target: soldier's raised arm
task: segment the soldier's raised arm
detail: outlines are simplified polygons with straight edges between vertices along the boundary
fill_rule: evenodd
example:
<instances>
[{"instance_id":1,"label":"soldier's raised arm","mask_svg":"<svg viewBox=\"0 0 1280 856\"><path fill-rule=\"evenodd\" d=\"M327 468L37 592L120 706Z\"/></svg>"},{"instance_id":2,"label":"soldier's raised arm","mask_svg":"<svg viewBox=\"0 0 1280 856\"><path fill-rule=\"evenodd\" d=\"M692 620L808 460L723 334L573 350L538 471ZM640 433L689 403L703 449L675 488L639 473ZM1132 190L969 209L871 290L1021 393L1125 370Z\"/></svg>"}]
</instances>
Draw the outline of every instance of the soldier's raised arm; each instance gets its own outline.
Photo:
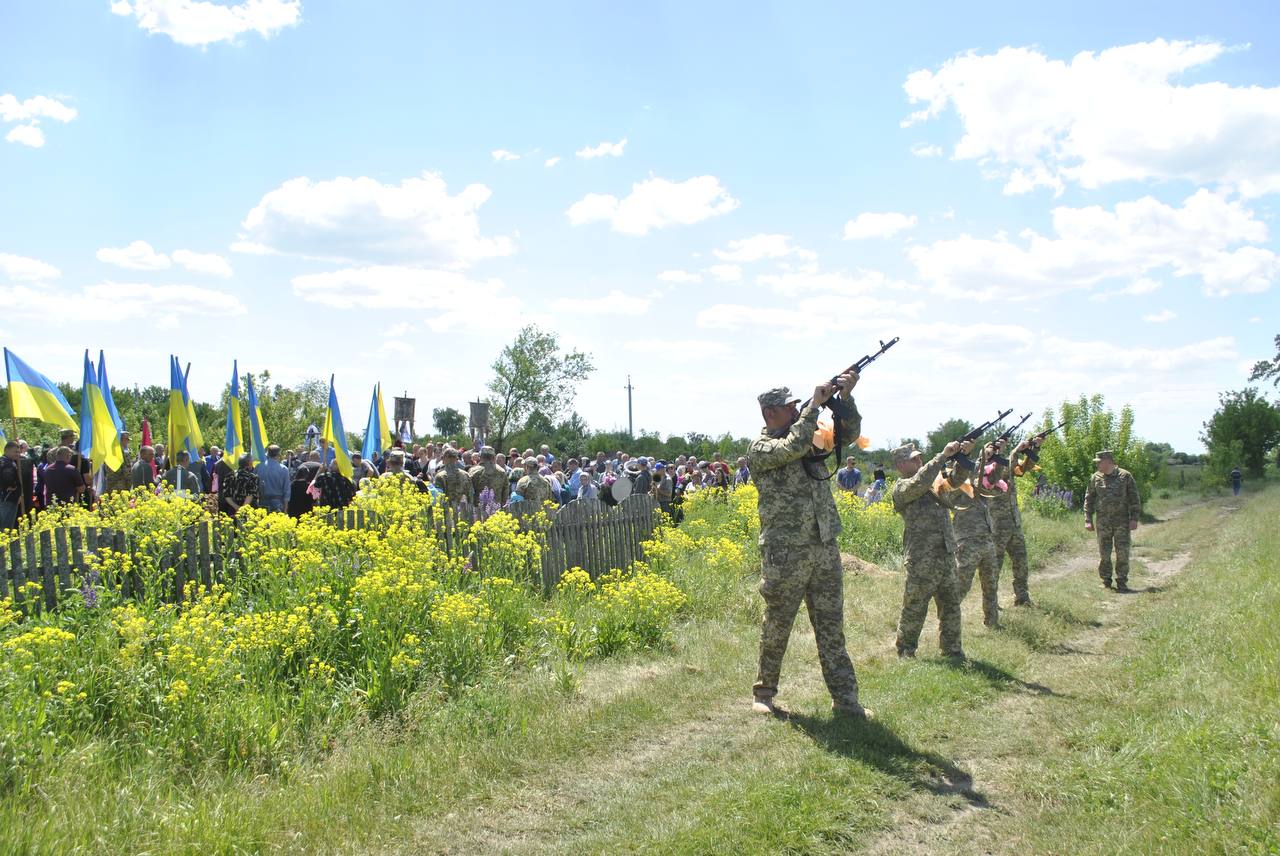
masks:
<instances>
[{"instance_id":1,"label":"soldier's raised arm","mask_svg":"<svg viewBox=\"0 0 1280 856\"><path fill-rule=\"evenodd\" d=\"M936 455L916 472L913 476L900 478L893 488L892 498L895 510L900 511L930 491L935 480L945 464L947 456L945 451Z\"/></svg>"}]
</instances>

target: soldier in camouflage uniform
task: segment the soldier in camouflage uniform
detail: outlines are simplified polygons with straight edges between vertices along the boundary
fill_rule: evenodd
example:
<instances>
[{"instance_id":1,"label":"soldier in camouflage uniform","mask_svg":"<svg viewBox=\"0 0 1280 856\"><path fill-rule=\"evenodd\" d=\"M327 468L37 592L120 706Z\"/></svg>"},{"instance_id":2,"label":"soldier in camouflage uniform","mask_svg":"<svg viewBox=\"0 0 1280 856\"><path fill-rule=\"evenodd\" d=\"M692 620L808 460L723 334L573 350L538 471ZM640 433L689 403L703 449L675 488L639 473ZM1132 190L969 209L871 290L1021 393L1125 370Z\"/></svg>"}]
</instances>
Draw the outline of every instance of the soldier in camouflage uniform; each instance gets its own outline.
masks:
<instances>
[{"instance_id":1,"label":"soldier in camouflage uniform","mask_svg":"<svg viewBox=\"0 0 1280 856\"><path fill-rule=\"evenodd\" d=\"M493 501L500 507L505 506L509 497L510 483L506 472L495 463L496 453L492 447L486 445L480 449L480 463L470 469L469 476L472 486L472 501L478 509L480 502L480 495L486 487L493 491Z\"/></svg>"},{"instance_id":2,"label":"soldier in camouflage uniform","mask_svg":"<svg viewBox=\"0 0 1280 856\"><path fill-rule=\"evenodd\" d=\"M1104 587L1112 588L1112 548L1115 553L1115 589L1120 592L1129 592L1128 581L1131 531L1136 530L1141 510L1141 502L1134 478L1128 471L1116 466L1112 452L1104 449L1094 459L1097 470L1091 477L1084 499L1084 510L1087 530L1096 532L1100 555L1099 572Z\"/></svg>"},{"instance_id":3,"label":"soldier in camouflage uniform","mask_svg":"<svg viewBox=\"0 0 1280 856\"><path fill-rule=\"evenodd\" d=\"M1002 570L1005 554L1009 556L1012 568L1014 599L1014 606L1031 606L1028 584L1029 566L1025 538L1022 530L1020 510L1018 506L1016 473L1020 472L1019 457L1025 453L1027 445L1024 441L1014 452L1008 461L1003 462L997 457L997 466L988 477L990 482L1006 481L1007 491L994 491L987 503L994 523L994 540L997 558L997 571ZM1007 441L999 440L993 445L996 456L1005 449Z\"/></svg>"},{"instance_id":4,"label":"soldier in camouflage uniform","mask_svg":"<svg viewBox=\"0 0 1280 856\"><path fill-rule=\"evenodd\" d=\"M762 560L761 594L765 602L758 675L754 687L753 710L758 713L778 713L775 703L782 663L800 602L806 603L819 651L820 664L837 715L864 717L871 715L859 703L857 678L846 648L843 626L842 566L836 541L841 525L829 483L819 476L826 476L824 463L804 460L814 451L813 442L820 409L826 403L842 424L844 436L857 437L862 421L849 394L858 379L856 371L841 376L837 385L825 384L815 389L812 402L801 410L786 388L772 389L758 397L766 427L749 449L750 469L759 491L760 545ZM838 387L839 398L831 399Z\"/></svg>"},{"instance_id":5,"label":"soldier in camouflage uniform","mask_svg":"<svg viewBox=\"0 0 1280 856\"><path fill-rule=\"evenodd\" d=\"M531 502L536 509L541 509L545 503L552 500L552 488L547 479L538 472L539 464L535 457L529 456L524 459L525 475L518 480L515 491L527 502Z\"/></svg>"},{"instance_id":6,"label":"soldier in camouflage uniform","mask_svg":"<svg viewBox=\"0 0 1280 856\"><path fill-rule=\"evenodd\" d=\"M980 582L985 627L994 628L999 626L998 586L1000 567L997 560L994 538L994 525L989 508L989 498L994 492L982 484L981 466L971 482L974 493L972 499L962 494L952 499L952 524L956 545L957 598L961 603L970 591L976 570ZM994 455L994 448L990 443L985 450L984 463ZM939 614L943 611L940 599L937 604Z\"/></svg>"},{"instance_id":7,"label":"soldier in camouflage uniform","mask_svg":"<svg viewBox=\"0 0 1280 856\"><path fill-rule=\"evenodd\" d=\"M463 504L470 505L472 493L472 484L466 472L459 465L458 451L449 447L444 453L443 463L434 476L433 485L444 493L447 504L451 507L457 508Z\"/></svg>"},{"instance_id":8,"label":"soldier in camouflage uniform","mask_svg":"<svg viewBox=\"0 0 1280 856\"><path fill-rule=\"evenodd\" d=\"M891 496L894 508L904 519L903 541L906 578L896 646L899 657L914 657L930 601L937 599L941 651L948 658L964 659L961 643L961 619L956 576L956 544L949 511L950 496L960 491L950 491L941 497L931 490L948 459L961 452L967 453L972 444L953 441L927 463L923 463L921 454L912 443L900 447L892 453L893 462L901 477L894 485ZM951 482L956 485L970 474L957 463Z\"/></svg>"}]
</instances>

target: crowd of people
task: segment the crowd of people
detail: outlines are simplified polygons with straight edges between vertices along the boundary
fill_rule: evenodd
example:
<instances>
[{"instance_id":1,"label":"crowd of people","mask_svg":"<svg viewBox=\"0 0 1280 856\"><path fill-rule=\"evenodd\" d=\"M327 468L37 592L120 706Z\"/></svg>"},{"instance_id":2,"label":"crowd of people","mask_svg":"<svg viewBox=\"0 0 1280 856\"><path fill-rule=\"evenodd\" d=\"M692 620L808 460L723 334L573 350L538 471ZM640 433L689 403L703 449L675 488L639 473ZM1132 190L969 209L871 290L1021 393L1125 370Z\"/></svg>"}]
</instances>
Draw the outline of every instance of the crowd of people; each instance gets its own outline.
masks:
<instances>
[{"instance_id":1,"label":"crowd of people","mask_svg":"<svg viewBox=\"0 0 1280 856\"><path fill-rule=\"evenodd\" d=\"M468 450L446 443L398 445L367 460L353 452L351 478L341 472L331 449L267 447L265 460L258 461L248 454L232 460L214 445L194 455L184 449L171 452L159 443L132 450L130 434L121 433L124 464L113 472L81 456L75 431L63 431L57 445L33 449L23 440L8 440L0 464L0 528L15 528L19 516L67 503L90 504L103 493L144 487L171 491L175 496L204 502L231 516L246 504L299 517L317 507L337 509L348 505L367 478L401 478L424 491L442 495L446 503L476 517L524 501L562 505L582 498L617 502L632 494L650 494L664 511L679 520L683 497L699 490L736 487L752 480L745 456L732 465L717 451L709 461L681 455L670 461L618 451L587 456L557 456L544 444L539 450L510 448L505 454L487 446Z\"/></svg>"}]
</instances>

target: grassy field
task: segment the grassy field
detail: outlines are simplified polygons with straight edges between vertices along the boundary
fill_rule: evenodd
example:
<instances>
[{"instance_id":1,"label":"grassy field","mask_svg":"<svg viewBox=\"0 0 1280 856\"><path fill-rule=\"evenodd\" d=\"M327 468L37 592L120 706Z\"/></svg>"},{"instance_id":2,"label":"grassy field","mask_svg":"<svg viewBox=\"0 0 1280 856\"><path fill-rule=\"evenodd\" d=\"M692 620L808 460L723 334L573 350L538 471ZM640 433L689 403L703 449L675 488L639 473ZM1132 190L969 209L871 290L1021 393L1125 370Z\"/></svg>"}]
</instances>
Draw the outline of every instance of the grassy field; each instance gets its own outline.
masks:
<instances>
[{"instance_id":1,"label":"grassy field","mask_svg":"<svg viewBox=\"0 0 1280 856\"><path fill-rule=\"evenodd\" d=\"M1280 489L1241 498L1155 500L1137 539L1132 596L1100 590L1079 519L1028 518L1036 608L1005 611L1004 631L982 629L975 593L966 602L965 645L971 663L958 669L935 657L930 620L917 661L897 661L892 642L902 586L896 567L869 568L846 577L847 628L866 703L878 717L864 724L833 721L803 610L785 663L781 699L793 713L786 719L758 719L748 713L758 633L751 575L717 583L722 612L703 609L677 628L669 649L579 666L508 674L442 704L427 698L398 717L354 722L334 743L300 753L268 776L201 770L182 775L141 759L104 764L107 747L91 745L68 757L36 791L0 805L2 852L437 852L692 853L1273 852L1280 848L1280 729L1277 725L1280 583L1274 571ZM1001 602L1012 600L1006 570Z\"/></svg>"}]
</instances>

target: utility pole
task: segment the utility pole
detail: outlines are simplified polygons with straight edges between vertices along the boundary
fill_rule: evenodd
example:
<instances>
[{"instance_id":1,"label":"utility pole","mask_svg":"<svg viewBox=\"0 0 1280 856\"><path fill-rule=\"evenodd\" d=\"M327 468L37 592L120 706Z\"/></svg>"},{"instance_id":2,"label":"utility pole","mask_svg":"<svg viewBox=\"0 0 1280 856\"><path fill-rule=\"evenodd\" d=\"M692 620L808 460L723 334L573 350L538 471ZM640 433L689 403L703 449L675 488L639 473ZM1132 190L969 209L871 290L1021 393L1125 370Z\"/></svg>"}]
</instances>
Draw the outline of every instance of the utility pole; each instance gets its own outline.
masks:
<instances>
[{"instance_id":1,"label":"utility pole","mask_svg":"<svg viewBox=\"0 0 1280 856\"><path fill-rule=\"evenodd\" d=\"M633 420L632 401L632 394L634 387L632 386L630 374L628 377L628 382L625 388L628 394L628 434L630 439L634 440Z\"/></svg>"}]
</instances>

